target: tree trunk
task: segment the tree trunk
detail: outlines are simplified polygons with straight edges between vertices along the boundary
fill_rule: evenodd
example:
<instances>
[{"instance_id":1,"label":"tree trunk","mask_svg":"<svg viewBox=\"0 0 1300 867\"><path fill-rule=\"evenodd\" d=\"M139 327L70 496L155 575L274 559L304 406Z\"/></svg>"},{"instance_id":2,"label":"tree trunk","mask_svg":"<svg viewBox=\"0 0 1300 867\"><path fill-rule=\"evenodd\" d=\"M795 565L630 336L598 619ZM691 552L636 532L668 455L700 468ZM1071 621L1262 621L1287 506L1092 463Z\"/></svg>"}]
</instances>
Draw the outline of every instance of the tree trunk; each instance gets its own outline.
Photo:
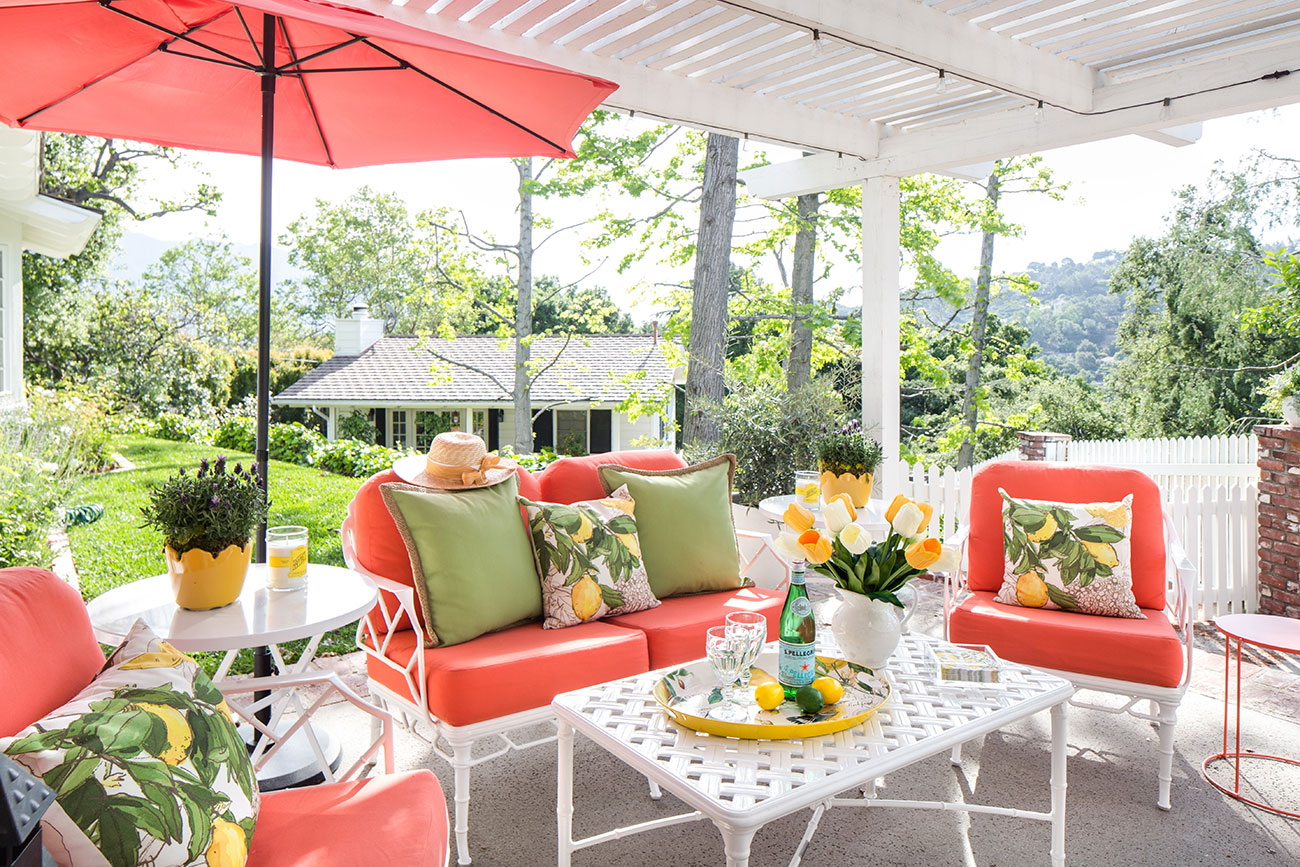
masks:
<instances>
[{"instance_id":1,"label":"tree trunk","mask_svg":"<svg viewBox=\"0 0 1300 867\"><path fill-rule=\"evenodd\" d=\"M966 374L965 389L962 411L965 435L958 454L958 469L973 465L974 452L979 410L976 398L980 383L983 355L987 338L987 322L993 260L995 233L986 230L982 235L981 257L975 290L975 299L972 326L972 341L974 346ZM996 212L1000 195L999 167L995 167L988 180L987 195L991 213Z\"/></svg>"},{"instance_id":2,"label":"tree trunk","mask_svg":"<svg viewBox=\"0 0 1300 867\"><path fill-rule=\"evenodd\" d=\"M714 444L720 439L717 423L705 415L706 404L722 402L724 394L723 369L726 334L731 245L736 206L736 178L738 163L738 139L712 133L708 136L694 271L691 327L688 348L684 442L695 445Z\"/></svg>"},{"instance_id":3,"label":"tree trunk","mask_svg":"<svg viewBox=\"0 0 1300 867\"><path fill-rule=\"evenodd\" d=\"M798 231L796 235L791 278L791 295L794 318L791 323L791 346L787 366L787 389L792 391L807 383L811 373L812 331L803 321L813 302L813 288L816 252L817 223L820 201L818 192L799 196L797 202Z\"/></svg>"},{"instance_id":4,"label":"tree trunk","mask_svg":"<svg viewBox=\"0 0 1300 867\"><path fill-rule=\"evenodd\" d=\"M519 176L519 225L517 293L515 320L515 370L513 395L514 407L514 450L521 455L533 452L533 437L529 366L531 337L533 326L532 293L533 287L533 206L531 185L533 170L531 158L514 159Z\"/></svg>"}]
</instances>

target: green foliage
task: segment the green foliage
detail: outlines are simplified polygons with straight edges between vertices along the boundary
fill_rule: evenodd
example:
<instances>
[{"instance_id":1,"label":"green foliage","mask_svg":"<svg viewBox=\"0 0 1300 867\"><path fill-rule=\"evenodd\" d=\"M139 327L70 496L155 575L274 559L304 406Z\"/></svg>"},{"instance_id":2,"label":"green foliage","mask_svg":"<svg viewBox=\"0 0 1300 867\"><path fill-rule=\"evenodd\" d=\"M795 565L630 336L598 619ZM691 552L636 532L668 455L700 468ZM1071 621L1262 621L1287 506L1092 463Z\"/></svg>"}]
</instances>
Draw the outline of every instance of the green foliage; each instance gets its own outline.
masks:
<instances>
[{"instance_id":1,"label":"green foliage","mask_svg":"<svg viewBox=\"0 0 1300 867\"><path fill-rule=\"evenodd\" d=\"M520 455L516 453L507 445L501 447L497 452L503 457L507 457L528 471L533 473L540 472L563 456L546 447L535 453Z\"/></svg>"},{"instance_id":2,"label":"green foliage","mask_svg":"<svg viewBox=\"0 0 1300 867\"><path fill-rule=\"evenodd\" d=\"M710 406L704 411L719 424L722 439L708 453L687 453L691 460L705 459L720 451L734 453L738 461L734 489L740 503L754 507L766 497L790 493L793 487L794 472L814 468L817 461L816 443L826 430L838 427L843 421L842 404L828 381L823 378L817 378L801 388L789 393L781 386L733 382L721 406Z\"/></svg>"},{"instance_id":3,"label":"green foliage","mask_svg":"<svg viewBox=\"0 0 1300 867\"><path fill-rule=\"evenodd\" d=\"M585 441L585 437L581 432L574 431L565 436L562 440L557 450L560 455L574 457L588 454Z\"/></svg>"},{"instance_id":4,"label":"green foliage","mask_svg":"<svg viewBox=\"0 0 1300 867\"><path fill-rule=\"evenodd\" d=\"M249 542L254 529L266 517L266 502L257 480L255 466L246 470L238 463L228 472L225 456L218 456L213 462L202 459L193 475L183 468L162 483L149 487L149 506L142 509L146 524L163 532L166 544L178 554L197 548L215 555L231 545L242 547Z\"/></svg>"},{"instance_id":5,"label":"green foliage","mask_svg":"<svg viewBox=\"0 0 1300 867\"><path fill-rule=\"evenodd\" d=\"M317 449L325 442L325 438L318 432L299 423L293 423L270 425L268 439L270 458L290 463L310 465Z\"/></svg>"},{"instance_id":6,"label":"green foliage","mask_svg":"<svg viewBox=\"0 0 1300 867\"><path fill-rule=\"evenodd\" d=\"M854 418L841 427L827 432L818 439L816 448L819 469L839 475L846 473L857 475L874 474L882 459L882 448L879 442L868 436L862 431L860 419Z\"/></svg>"},{"instance_id":7,"label":"green foliage","mask_svg":"<svg viewBox=\"0 0 1300 867\"><path fill-rule=\"evenodd\" d=\"M137 427L137 431L156 438L174 441L203 441L207 434L207 426L199 419L175 413L163 413L151 421L143 418Z\"/></svg>"},{"instance_id":8,"label":"green foliage","mask_svg":"<svg viewBox=\"0 0 1300 867\"><path fill-rule=\"evenodd\" d=\"M256 424L255 419L245 416L227 416L212 434L212 444L220 448L249 453L254 453L256 446Z\"/></svg>"},{"instance_id":9,"label":"green foliage","mask_svg":"<svg viewBox=\"0 0 1300 867\"><path fill-rule=\"evenodd\" d=\"M358 411L354 411L339 421L337 433L340 438L354 440L371 445L375 444L378 432L374 424L368 419L366 415Z\"/></svg>"},{"instance_id":10,"label":"green foliage","mask_svg":"<svg viewBox=\"0 0 1300 867\"><path fill-rule=\"evenodd\" d=\"M346 476L366 478L378 472L391 468L395 460L406 455L405 451L350 439L321 442L316 448L313 457L313 464L319 468Z\"/></svg>"}]
</instances>

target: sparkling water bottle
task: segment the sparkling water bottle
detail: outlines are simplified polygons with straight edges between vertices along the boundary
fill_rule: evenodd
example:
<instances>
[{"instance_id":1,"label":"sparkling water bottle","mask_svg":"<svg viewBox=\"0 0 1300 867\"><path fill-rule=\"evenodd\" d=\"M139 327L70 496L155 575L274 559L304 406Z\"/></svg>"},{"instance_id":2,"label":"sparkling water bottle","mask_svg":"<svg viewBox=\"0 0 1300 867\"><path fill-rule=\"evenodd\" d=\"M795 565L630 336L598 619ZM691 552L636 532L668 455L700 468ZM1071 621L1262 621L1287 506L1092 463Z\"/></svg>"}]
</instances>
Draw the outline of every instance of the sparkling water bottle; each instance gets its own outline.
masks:
<instances>
[{"instance_id":1,"label":"sparkling water bottle","mask_svg":"<svg viewBox=\"0 0 1300 867\"><path fill-rule=\"evenodd\" d=\"M815 633L816 627L812 604L805 586L805 565L803 560L794 560L791 565L791 580L779 622L779 650L778 679L784 690L787 699L793 699L797 690L803 686L811 684L815 677Z\"/></svg>"}]
</instances>

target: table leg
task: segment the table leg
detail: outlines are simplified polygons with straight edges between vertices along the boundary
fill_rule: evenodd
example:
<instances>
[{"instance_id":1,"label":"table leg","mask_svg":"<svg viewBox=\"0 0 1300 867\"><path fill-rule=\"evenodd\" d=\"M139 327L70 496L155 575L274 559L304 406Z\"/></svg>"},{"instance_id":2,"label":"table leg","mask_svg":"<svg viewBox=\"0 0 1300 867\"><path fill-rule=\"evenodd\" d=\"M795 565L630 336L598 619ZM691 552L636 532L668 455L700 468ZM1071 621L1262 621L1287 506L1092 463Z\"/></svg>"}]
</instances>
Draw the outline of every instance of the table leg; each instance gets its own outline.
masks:
<instances>
[{"instance_id":1,"label":"table leg","mask_svg":"<svg viewBox=\"0 0 1300 867\"><path fill-rule=\"evenodd\" d=\"M557 839L558 844L557 867L571 867L572 842L573 788L573 752L574 728L561 718L557 723Z\"/></svg>"},{"instance_id":2,"label":"table leg","mask_svg":"<svg viewBox=\"0 0 1300 867\"><path fill-rule=\"evenodd\" d=\"M1052 749L1050 787L1051 791L1051 825L1052 829L1051 860L1054 867L1065 867L1065 814L1067 782L1066 778L1067 762L1067 739L1068 725L1067 714L1068 702L1061 702L1051 708L1051 725Z\"/></svg>"},{"instance_id":3,"label":"table leg","mask_svg":"<svg viewBox=\"0 0 1300 867\"><path fill-rule=\"evenodd\" d=\"M1239 793L1240 757L1241 752L1240 741L1240 733L1241 725L1240 721L1241 699L1241 652L1242 640L1238 636L1236 650L1236 707L1235 734L1234 769L1234 792Z\"/></svg>"},{"instance_id":4,"label":"table leg","mask_svg":"<svg viewBox=\"0 0 1300 867\"><path fill-rule=\"evenodd\" d=\"M722 834L727 867L748 867L752 840L758 828L739 828L714 821L716 825Z\"/></svg>"}]
</instances>

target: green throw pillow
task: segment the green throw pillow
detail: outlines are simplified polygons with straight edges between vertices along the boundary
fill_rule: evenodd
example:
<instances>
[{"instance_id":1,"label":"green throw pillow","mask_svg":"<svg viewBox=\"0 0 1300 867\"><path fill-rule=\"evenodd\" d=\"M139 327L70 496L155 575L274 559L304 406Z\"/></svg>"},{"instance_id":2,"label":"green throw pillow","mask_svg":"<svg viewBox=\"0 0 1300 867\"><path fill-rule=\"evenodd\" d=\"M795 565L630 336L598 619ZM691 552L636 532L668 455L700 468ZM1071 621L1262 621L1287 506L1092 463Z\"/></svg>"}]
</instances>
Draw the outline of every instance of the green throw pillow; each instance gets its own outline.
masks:
<instances>
[{"instance_id":1,"label":"green throw pillow","mask_svg":"<svg viewBox=\"0 0 1300 867\"><path fill-rule=\"evenodd\" d=\"M407 547L412 566L414 583L423 611L428 646L451 645L542 616L542 599L528 535L517 499L518 481L513 473L504 481L493 486L451 492L395 483L380 485L381 493Z\"/></svg>"},{"instance_id":2,"label":"green throw pillow","mask_svg":"<svg viewBox=\"0 0 1300 867\"><path fill-rule=\"evenodd\" d=\"M636 504L636 518L642 556L651 588L657 598L740 587L739 560L731 508L731 490L736 458L728 454L688 468L652 471L613 465L599 466L598 473L607 495L625 485Z\"/></svg>"}]
</instances>

